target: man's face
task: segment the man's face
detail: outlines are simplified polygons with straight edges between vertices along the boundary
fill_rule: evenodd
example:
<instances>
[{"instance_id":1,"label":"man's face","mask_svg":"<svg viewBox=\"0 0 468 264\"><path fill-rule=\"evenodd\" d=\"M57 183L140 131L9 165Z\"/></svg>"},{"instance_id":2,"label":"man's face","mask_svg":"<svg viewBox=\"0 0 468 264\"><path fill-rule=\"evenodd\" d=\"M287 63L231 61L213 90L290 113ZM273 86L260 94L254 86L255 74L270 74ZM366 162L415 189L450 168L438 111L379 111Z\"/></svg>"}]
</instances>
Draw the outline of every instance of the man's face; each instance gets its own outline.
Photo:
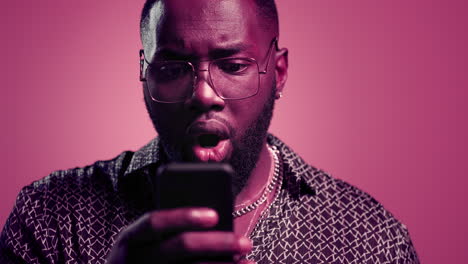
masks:
<instances>
[{"instance_id":1,"label":"man's face","mask_svg":"<svg viewBox=\"0 0 468 264\"><path fill-rule=\"evenodd\" d=\"M159 134L165 151L170 160L177 161L230 162L238 174L237 193L245 182L257 160L271 119L276 88L275 67L276 49L272 50L273 54L268 61L267 54L274 36L266 31L260 26L253 1L241 0L209 0L201 1L171 0L157 2L150 13L150 28L154 28L153 43L145 46L145 53L148 61L181 60L188 60L198 69L206 69L208 64L206 61L226 57L247 57L256 59L262 71L268 63L268 73L260 75L259 90L255 96L239 100L223 100L216 93L208 80L208 72L198 71L192 97L181 103L159 103L152 101L144 82L145 101L152 120Z\"/></svg>"}]
</instances>

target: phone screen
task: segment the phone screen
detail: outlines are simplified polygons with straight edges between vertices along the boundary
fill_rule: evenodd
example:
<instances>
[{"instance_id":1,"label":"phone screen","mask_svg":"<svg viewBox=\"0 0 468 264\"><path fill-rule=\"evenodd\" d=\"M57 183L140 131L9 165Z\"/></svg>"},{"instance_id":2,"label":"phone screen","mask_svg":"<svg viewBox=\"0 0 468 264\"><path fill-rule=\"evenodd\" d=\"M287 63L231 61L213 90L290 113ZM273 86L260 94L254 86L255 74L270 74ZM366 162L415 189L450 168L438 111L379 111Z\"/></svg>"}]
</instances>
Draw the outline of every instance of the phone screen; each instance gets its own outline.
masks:
<instances>
[{"instance_id":1,"label":"phone screen","mask_svg":"<svg viewBox=\"0 0 468 264\"><path fill-rule=\"evenodd\" d=\"M165 209L185 207L208 207L216 210L219 216L219 221L213 230L228 231L233 231L233 220L232 213L233 209L232 178L234 172L230 165L221 163L173 163L159 168L154 183L154 187L156 196L155 201L157 209Z\"/></svg>"}]
</instances>

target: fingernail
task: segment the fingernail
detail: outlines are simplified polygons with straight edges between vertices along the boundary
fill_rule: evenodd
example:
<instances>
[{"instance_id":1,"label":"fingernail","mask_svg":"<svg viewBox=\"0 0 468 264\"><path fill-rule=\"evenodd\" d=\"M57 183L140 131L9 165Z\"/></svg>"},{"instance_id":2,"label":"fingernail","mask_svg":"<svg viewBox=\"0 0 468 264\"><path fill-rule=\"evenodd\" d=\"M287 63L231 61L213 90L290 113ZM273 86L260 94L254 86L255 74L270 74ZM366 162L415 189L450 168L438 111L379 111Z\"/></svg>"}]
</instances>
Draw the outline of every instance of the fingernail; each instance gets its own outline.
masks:
<instances>
[{"instance_id":1,"label":"fingernail","mask_svg":"<svg viewBox=\"0 0 468 264\"><path fill-rule=\"evenodd\" d=\"M241 237L239 240L239 245L241 250L244 251L250 251L252 247L252 243L251 240L245 237Z\"/></svg>"},{"instance_id":2,"label":"fingernail","mask_svg":"<svg viewBox=\"0 0 468 264\"><path fill-rule=\"evenodd\" d=\"M206 209L193 209L191 213L192 217L199 219L202 218L214 218L216 217L216 213L214 210Z\"/></svg>"}]
</instances>

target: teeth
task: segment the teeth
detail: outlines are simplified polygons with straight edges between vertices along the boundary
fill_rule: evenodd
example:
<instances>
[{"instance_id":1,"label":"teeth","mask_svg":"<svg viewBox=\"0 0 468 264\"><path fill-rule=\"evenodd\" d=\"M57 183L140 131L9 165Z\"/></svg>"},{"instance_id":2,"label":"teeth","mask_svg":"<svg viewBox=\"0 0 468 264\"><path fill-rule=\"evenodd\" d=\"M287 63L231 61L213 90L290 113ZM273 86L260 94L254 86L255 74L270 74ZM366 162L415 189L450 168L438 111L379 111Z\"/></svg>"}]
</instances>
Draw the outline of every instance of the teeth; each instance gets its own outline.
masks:
<instances>
[{"instance_id":1,"label":"teeth","mask_svg":"<svg viewBox=\"0 0 468 264\"><path fill-rule=\"evenodd\" d=\"M208 148L217 146L220 140L219 136L212 134L206 134L198 136L198 140L199 144L203 147L207 147Z\"/></svg>"}]
</instances>

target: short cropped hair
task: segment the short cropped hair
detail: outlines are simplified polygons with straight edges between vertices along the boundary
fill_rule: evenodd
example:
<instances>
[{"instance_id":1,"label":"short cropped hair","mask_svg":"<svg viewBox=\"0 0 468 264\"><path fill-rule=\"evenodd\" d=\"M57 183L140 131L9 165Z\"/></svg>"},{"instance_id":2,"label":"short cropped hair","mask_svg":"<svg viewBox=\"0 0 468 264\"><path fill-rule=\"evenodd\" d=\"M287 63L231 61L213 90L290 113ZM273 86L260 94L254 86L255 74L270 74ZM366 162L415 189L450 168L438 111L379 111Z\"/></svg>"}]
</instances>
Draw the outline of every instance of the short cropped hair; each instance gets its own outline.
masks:
<instances>
[{"instance_id":1,"label":"short cropped hair","mask_svg":"<svg viewBox=\"0 0 468 264\"><path fill-rule=\"evenodd\" d=\"M275 0L251 0L254 1L257 7L257 13L260 17L264 19L262 24L266 30L272 30L277 36L279 31L279 22L277 9L276 5ZM150 11L154 5L158 0L146 0L142 10L140 21L140 36L144 46L145 44L145 34L148 29L149 17Z\"/></svg>"}]
</instances>

